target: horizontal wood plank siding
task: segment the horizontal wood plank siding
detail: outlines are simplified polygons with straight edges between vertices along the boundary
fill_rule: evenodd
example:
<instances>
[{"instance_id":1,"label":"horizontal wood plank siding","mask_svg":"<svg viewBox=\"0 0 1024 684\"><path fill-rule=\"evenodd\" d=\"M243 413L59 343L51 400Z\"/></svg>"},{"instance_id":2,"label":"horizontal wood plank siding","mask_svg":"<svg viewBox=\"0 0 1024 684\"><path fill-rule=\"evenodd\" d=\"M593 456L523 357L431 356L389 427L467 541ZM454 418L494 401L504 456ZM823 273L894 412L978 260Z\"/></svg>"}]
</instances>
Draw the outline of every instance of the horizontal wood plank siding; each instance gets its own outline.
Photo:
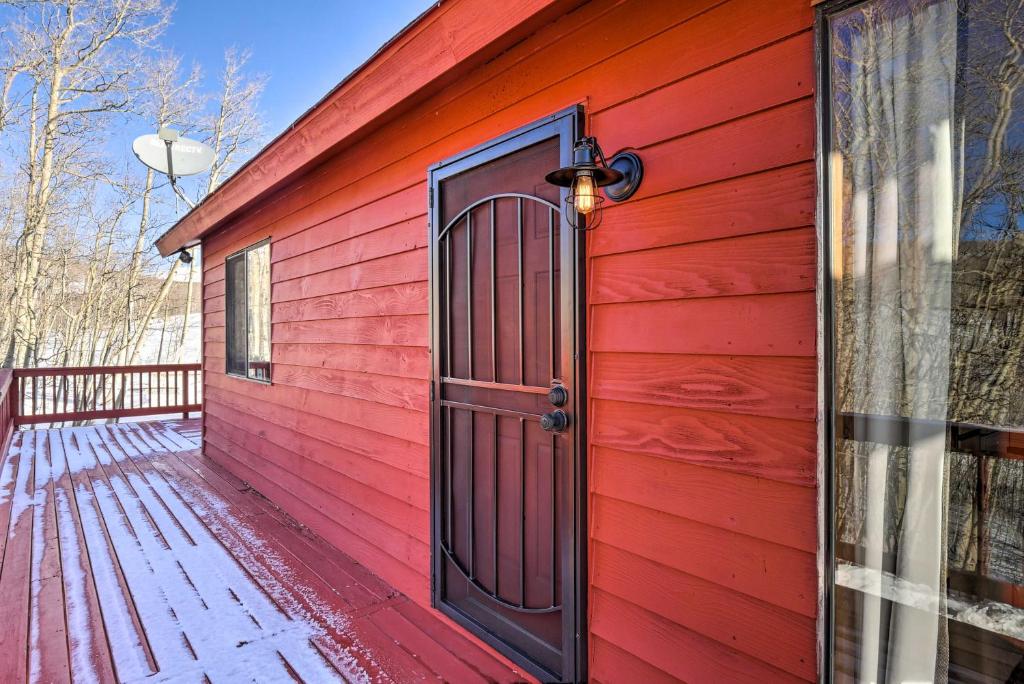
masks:
<instances>
[{"instance_id":1,"label":"horizontal wood plank siding","mask_svg":"<svg viewBox=\"0 0 1024 684\"><path fill-rule=\"evenodd\" d=\"M601 0L564 3L562 14L514 46L406 109L282 189L263 197L204 241L205 452L416 602L429 605L429 357L426 169L430 165L574 103L584 103L588 127L608 152L635 147L645 162L645 182L629 203L608 203L603 225L588 236L590 551L590 668L593 681L806 681L815 679L816 547L815 187L812 11L805 0ZM272 242L273 385L226 377L224 369L224 257L267 236Z\"/></svg>"},{"instance_id":2,"label":"horizontal wood plank siding","mask_svg":"<svg viewBox=\"0 0 1024 684\"><path fill-rule=\"evenodd\" d=\"M689 75L591 113L591 129L607 149L637 148L645 161L645 183L632 201L610 207L589 245L591 621L593 675L597 680L658 679L650 671L688 681L812 681L816 679L817 523L816 518L815 203L812 15L805 2L761 3L759 12L741 1L726 2L670 31L693 51L673 67ZM721 54L731 52L718 66L686 65L706 51ZM726 24L731 28L711 41L707 31Z\"/></svg>"}]
</instances>

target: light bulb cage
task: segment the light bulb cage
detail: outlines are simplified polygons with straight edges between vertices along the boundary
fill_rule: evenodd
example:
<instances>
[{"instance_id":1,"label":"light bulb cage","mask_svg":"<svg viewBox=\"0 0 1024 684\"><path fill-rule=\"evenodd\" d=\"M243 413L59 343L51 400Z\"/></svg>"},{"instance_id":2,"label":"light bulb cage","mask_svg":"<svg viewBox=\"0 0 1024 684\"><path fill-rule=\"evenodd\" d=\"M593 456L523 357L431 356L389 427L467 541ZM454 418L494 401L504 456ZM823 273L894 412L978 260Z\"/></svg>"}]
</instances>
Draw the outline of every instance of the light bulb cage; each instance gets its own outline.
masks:
<instances>
[{"instance_id":1,"label":"light bulb cage","mask_svg":"<svg viewBox=\"0 0 1024 684\"><path fill-rule=\"evenodd\" d=\"M605 202L605 198L599 194L595 194L592 199L594 204L594 208L590 213L584 214L577 211L575 203L576 198L571 189L564 201L565 207L563 214L572 228L582 231L588 231L596 229L602 221L603 215L602 208Z\"/></svg>"},{"instance_id":2,"label":"light bulb cage","mask_svg":"<svg viewBox=\"0 0 1024 684\"><path fill-rule=\"evenodd\" d=\"M607 161L603 152L595 137L587 137L577 140L573 148L573 165L554 170L545 176L546 181L556 186L570 188L566 201L566 219L574 229L593 230L601 223L604 198L599 194L593 195L594 210L585 215L576 212L575 182L580 173L588 173L594 180L595 186L603 189L606 196L613 201L620 202L629 198L636 192L643 178L643 165L639 156L633 151L621 151Z\"/></svg>"}]
</instances>

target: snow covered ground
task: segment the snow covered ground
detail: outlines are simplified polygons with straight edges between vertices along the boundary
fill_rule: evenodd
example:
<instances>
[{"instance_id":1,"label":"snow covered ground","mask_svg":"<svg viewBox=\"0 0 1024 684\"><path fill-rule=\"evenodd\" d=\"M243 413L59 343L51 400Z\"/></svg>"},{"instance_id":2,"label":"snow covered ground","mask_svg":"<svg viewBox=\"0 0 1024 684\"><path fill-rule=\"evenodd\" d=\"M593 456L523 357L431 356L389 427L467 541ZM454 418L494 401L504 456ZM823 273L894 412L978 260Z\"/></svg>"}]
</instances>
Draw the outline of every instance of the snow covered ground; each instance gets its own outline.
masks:
<instances>
[{"instance_id":1,"label":"snow covered ground","mask_svg":"<svg viewBox=\"0 0 1024 684\"><path fill-rule=\"evenodd\" d=\"M193 312L190 316L184 344L179 355L177 348L184 315L171 316L166 319L154 319L149 326L140 348L139 364L174 363L198 363L201 359L201 318L198 312Z\"/></svg>"},{"instance_id":2,"label":"snow covered ground","mask_svg":"<svg viewBox=\"0 0 1024 684\"><path fill-rule=\"evenodd\" d=\"M200 431L198 420L100 425L16 432L11 449L0 461L0 529L7 525L4 568L0 578L0 612L5 618L0 637L0 681L82 681L163 682L265 682L522 681L516 673L345 555L299 525L236 477L197 453Z\"/></svg>"},{"instance_id":3,"label":"snow covered ground","mask_svg":"<svg viewBox=\"0 0 1024 684\"><path fill-rule=\"evenodd\" d=\"M840 562L836 568L836 583L841 586L934 614L941 613L945 617L1018 640L1024 640L1024 609L996 601L977 599L963 595L951 594L947 596L944 607L940 609L940 595L929 587L913 583L887 572Z\"/></svg>"}]
</instances>

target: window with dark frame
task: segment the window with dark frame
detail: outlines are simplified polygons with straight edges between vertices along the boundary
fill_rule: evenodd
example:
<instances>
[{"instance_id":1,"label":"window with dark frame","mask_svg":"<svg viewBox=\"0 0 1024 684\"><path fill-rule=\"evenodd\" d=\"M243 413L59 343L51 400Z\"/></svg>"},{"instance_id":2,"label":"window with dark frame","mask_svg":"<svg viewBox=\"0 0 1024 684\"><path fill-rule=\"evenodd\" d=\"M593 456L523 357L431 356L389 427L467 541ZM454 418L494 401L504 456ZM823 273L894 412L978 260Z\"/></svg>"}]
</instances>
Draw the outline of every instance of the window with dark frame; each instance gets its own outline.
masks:
<instances>
[{"instance_id":1,"label":"window with dark frame","mask_svg":"<svg viewBox=\"0 0 1024 684\"><path fill-rule=\"evenodd\" d=\"M230 256L225 261L225 287L226 373L263 382L271 382L271 317L270 294L270 241L265 240Z\"/></svg>"},{"instance_id":2,"label":"window with dark frame","mask_svg":"<svg viewBox=\"0 0 1024 684\"><path fill-rule=\"evenodd\" d=\"M821 9L824 232L827 299L825 321L830 411L830 663L826 681L1024 682L1024 356L1024 79L1024 7L1019 0L838 0Z\"/></svg>"}]
</instances>

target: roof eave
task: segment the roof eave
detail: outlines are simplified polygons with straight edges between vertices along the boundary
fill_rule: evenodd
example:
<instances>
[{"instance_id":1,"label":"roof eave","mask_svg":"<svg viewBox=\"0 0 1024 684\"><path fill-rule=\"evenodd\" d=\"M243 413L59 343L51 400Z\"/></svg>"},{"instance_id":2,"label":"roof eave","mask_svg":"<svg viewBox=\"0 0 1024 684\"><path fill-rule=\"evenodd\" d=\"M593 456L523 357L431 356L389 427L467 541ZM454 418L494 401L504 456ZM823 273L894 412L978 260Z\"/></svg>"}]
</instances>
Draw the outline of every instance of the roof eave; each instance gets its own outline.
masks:
<instances>
[{"instance_id":1,"label":"roof eave","mask_svg":"<svg viewBox=\"0 0 1024 684\"><path fill-rule=\"evenodd\" d=\"M182 218L155 242L161 256L168 256L184 248L193 246L260 197L282 186L305 169L355 137L380 117L480 55L502 48L502 38L515 34L517 29L544 20L556 5L568 4L567 0L510 0L497 4L475 0L444 0L434 5L407 26L238 170L222 185Z\"/></svg>"}]
</instances>

